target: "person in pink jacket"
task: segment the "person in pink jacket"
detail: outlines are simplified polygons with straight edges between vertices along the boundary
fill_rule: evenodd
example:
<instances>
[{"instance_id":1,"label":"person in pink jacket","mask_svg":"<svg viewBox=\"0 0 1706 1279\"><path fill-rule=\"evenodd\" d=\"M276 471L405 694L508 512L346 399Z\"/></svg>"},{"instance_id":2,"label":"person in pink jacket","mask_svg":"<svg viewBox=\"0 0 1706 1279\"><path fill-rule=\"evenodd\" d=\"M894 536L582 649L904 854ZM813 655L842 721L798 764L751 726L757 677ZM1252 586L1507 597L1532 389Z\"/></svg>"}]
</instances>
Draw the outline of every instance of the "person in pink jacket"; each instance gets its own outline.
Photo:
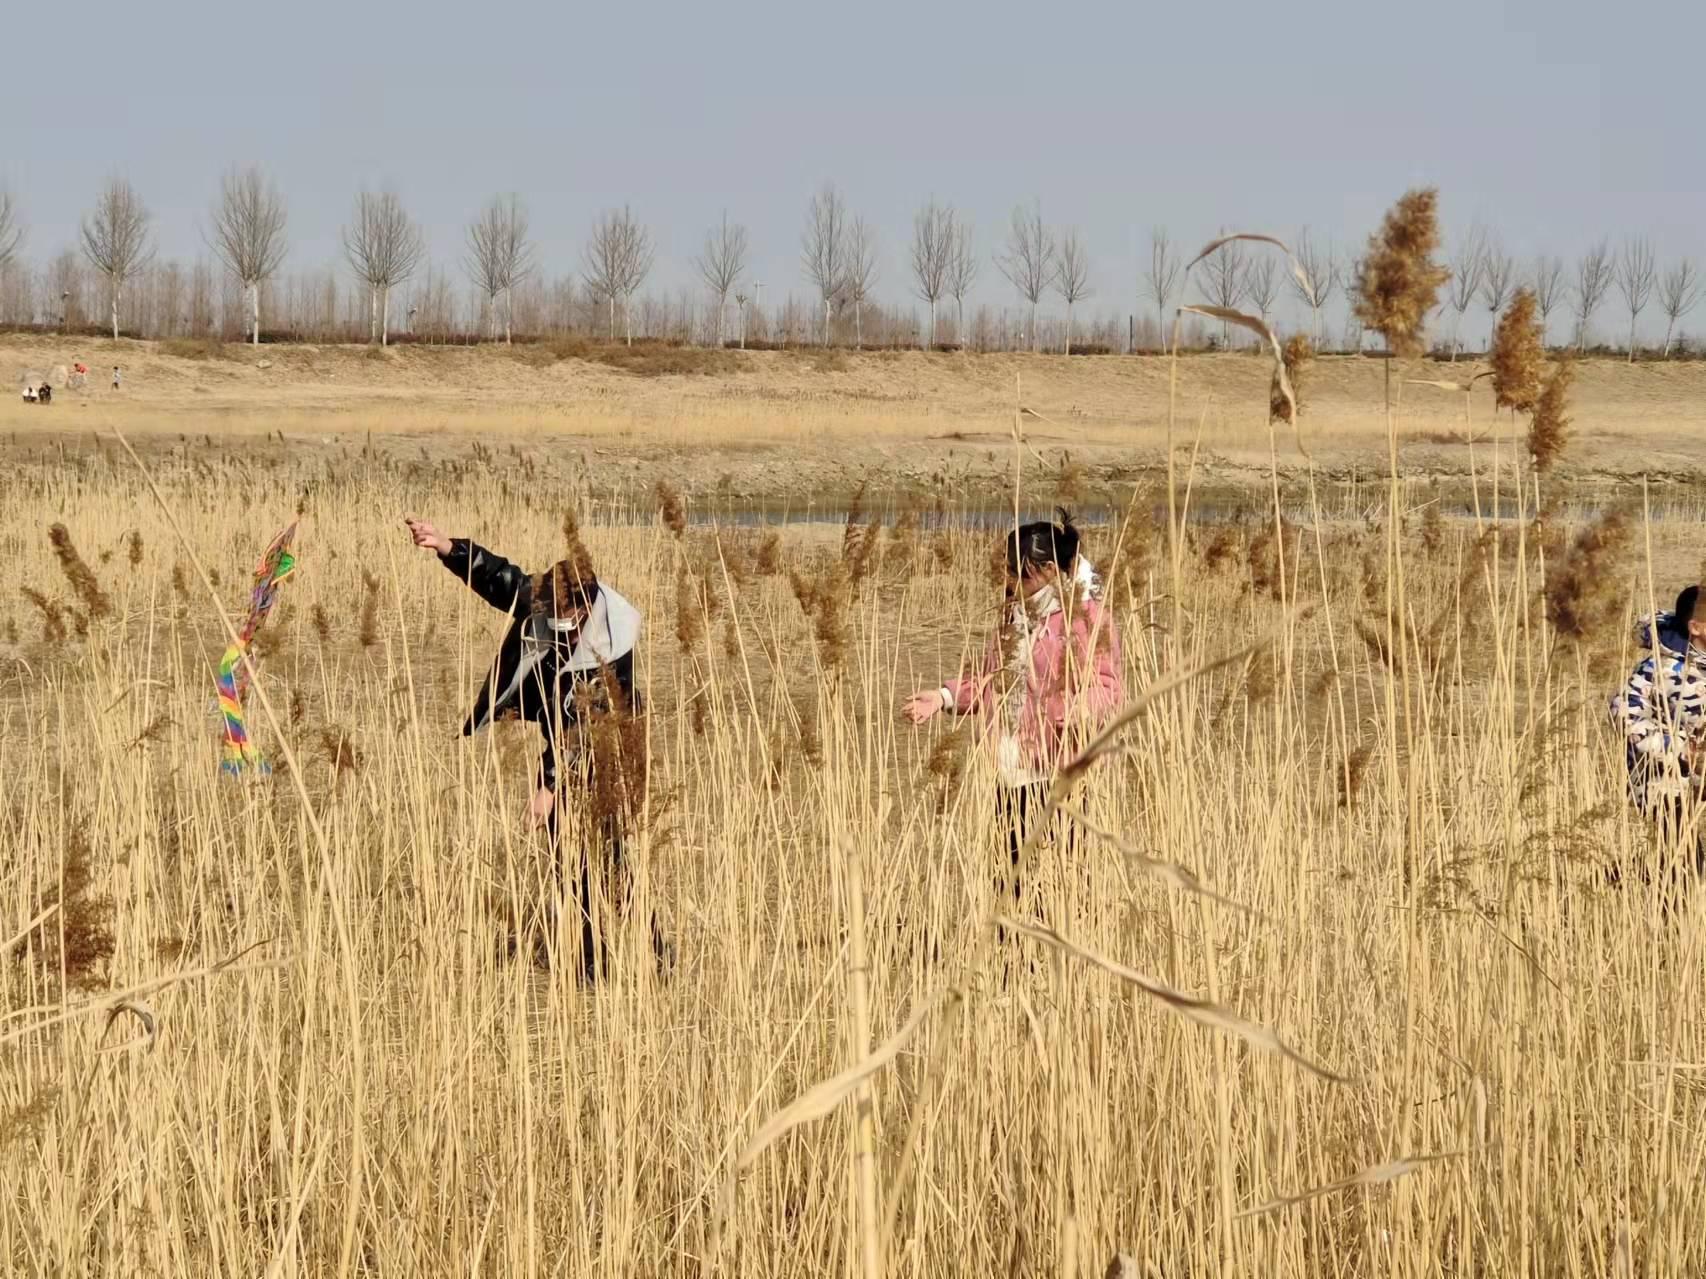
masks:
<instances>
[{"instance_id":1,"label":"person in pink jacket","mask_svg":"<svg viewBox=\"0 0 1706 1279\"><path fill-rule=\"evenodd\" d=\"M1003 619L979 663L937 688L914 693L905 700L902 712L917 726L943 712L983 716L998 772L997 816L1006 836L1013 869L1012 891L1018 896L1018 860L1031 816L1042 809L1052 776L1124 702L1123 668L1115 622L1101 602L1101 582L1080 552L1080 534L1063 510L1055 522L1033 522L1018 527L1006 540L1008 575Z\"/></svg>"}]
</instances>

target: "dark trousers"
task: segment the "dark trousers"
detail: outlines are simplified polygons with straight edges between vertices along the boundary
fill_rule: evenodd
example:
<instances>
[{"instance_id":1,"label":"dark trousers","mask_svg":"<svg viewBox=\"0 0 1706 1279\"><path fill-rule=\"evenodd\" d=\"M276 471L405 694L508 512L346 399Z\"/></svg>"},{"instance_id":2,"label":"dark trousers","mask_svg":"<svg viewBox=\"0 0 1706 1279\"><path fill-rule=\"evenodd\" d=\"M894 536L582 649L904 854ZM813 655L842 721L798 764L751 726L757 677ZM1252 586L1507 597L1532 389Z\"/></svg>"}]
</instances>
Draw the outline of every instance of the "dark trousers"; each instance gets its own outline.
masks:
<instances>
[{"instance_id":1,"label":"dark trousers","mask_svg":"<svg viewBox=\"0 0 1706 1279\"><path fill-rule=\"evenodd\" d=\"M562 804L569 801L572 791L560 797L547 822L558 888L563 893L565 908L579 918L579 976L590 985L599 982L610 970L609 922L624 915L633 895L632 878L625 863L623 832L618 818L602 818L583 831L578 850L567 847L569 841L558 815ZM668 961L668 948L653 911L650 920L652 949L661 968ZM595 858L600 868L599 879L611 908L607 921L599 921L593 871ZM578 885L571 873L570 862L578 858Z\"/></svg>"},{"instance_id":2,"label":"dark trousers","mask_svg":"<svg viewBox=\"0 0 1706 1279\"><path fill-rule=\"evenodd\" d=\"M1676 798L1661 802L1649 812L1652 836L1650 854L1636 866L1633 877L1644 885L1658 884L1667 913L1680 906L1693 881L1706 875L1706 813L1701 812L1701 805ZM1620 884L1624 877L1623 868L1611 866L1606 876L1612 884Z\"/></svg>"}]
</instances>

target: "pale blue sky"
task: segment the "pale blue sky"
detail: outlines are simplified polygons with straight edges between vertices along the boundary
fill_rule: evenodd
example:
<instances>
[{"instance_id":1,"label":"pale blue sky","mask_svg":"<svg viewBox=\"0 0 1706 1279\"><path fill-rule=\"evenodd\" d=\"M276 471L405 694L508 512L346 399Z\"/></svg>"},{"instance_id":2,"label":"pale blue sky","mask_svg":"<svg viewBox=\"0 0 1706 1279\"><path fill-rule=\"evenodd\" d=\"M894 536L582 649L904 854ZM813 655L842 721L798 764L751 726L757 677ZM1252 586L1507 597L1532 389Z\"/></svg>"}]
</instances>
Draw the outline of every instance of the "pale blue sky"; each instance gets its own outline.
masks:
<instances>
[{"instance_id":1,"label":"pale blue sky","mask_svg":"<svg viewBox=\"0 0 1706 1279\"><path fill-rule=\"evenodd\" d=\"M859 3L840 8L761 2L613 6L325 3L121 5L96 0L32 33L30 56L8 59L0 174L20 197L37 261L74 241L76 221L107 172L126 173L157 215L161 252L192 259L223 167L257 162L290 198L290 270L338 261L338 231L358 186L394 183L425 227L437 263L460 261L463 224L493 192L515 189L528 201L545 273L574 270L586 229L601 207L628 202L656 233L659 260L649 287L672 289L690 278L690 259L721 208L748 225L767 301L810 293L799 268L799 233L809 193L830 178L878 229L883 256L878 295L897 302L910 293L904 250L914 209L932 193L970 214L986 256L980 298L1008 303L1012 293L987 261L1014 203L1039 198L1048 221L1084 232L1095 269L1091 312L1131 310L1149 225L1162 222L1193 246L1223 225L1288 233L1306 223L1342 245L1361 241L1387 204L1408 184L1437 183L1449 231L1482 220L1523 260L1541 249L1572 256L1598 235L1650 234L1663 261L1681 252L1706 256L1706 191L1694 94L1706 24L1700 4L1481 3L1257 5Z\"/></svg>"}]
</instances>

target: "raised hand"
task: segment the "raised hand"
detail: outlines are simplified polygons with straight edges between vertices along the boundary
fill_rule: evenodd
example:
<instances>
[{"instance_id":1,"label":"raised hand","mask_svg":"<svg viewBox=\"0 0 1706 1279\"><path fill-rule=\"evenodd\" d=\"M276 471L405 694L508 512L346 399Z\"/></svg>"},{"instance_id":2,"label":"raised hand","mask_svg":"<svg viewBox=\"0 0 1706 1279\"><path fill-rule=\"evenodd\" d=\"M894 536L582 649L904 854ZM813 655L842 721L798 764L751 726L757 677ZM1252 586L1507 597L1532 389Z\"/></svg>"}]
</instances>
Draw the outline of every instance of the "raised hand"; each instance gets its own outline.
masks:
<instances>
[{"instance_id":1,"label":"raised hand","mask_svg":"<svg viewBox=\"0 0 1706 1279\"><path fill-rule=\"evenodd\" d=\"M429 522L408 516L404 521L416 546L431 550L440 555L447 554L452 548L451 541L445 537Z\"/></svg>"}]
</instances>

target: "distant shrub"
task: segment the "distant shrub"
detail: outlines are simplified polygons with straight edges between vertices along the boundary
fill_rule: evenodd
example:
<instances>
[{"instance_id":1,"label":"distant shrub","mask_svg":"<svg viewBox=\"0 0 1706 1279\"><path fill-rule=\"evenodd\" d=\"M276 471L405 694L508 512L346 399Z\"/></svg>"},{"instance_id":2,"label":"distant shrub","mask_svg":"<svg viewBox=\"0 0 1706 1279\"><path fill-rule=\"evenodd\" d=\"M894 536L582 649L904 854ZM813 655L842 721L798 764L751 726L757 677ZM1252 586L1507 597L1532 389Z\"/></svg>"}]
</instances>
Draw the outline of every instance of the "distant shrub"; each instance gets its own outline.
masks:
<instances>
[{"instance_id":1,"label":"distant shrub","mask_svg":"<svg viewBox=\"0 0 1706 1279\"><path fill-rule=\"evenodd\" d=\"M163 340L158 347L159 353L184 359L199 360L227 358L224 344L218 337L207 337L199 338L182 337Z\"/></svg>"}]
</instances>

